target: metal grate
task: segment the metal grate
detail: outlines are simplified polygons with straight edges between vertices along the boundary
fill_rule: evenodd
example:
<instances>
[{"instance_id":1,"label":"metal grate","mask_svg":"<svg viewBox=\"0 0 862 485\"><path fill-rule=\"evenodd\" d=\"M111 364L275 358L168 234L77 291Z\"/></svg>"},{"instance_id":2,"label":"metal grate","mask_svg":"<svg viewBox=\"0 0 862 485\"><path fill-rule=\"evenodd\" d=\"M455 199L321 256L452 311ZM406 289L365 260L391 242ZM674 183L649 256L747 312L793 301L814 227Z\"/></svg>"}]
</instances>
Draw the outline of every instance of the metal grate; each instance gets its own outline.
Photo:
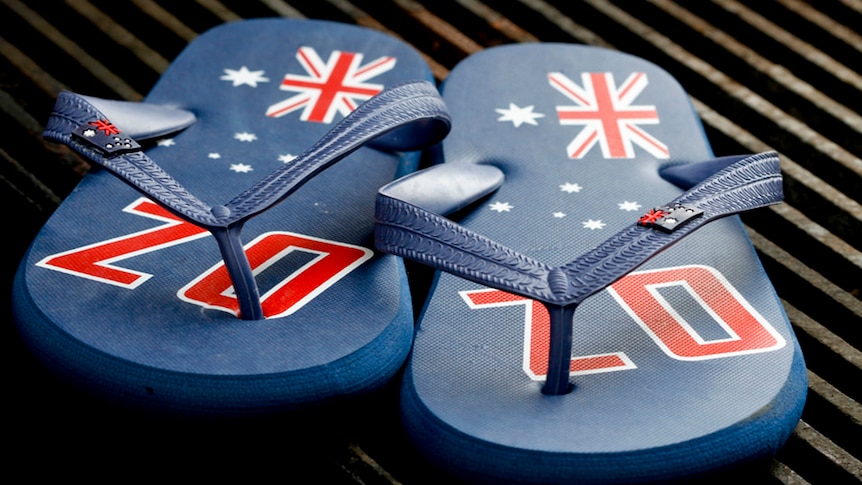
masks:
<instances>
[{"instance_id":1,"label":"metal grate","mask_svg":"<svg viewBox=\"0 0 862 485\"><path fill-rule=\"evenodd\" d=\"M541 0L329 0L325 1L239 0L171 2L164 0L32 2L0 0L0 196L5 208L7 255L3 260L3 291L8 295L14 268L41 225L87 170L87 165L67 150L42 141L42 126L61 88L107 98L140 100L170 62L194 36L220 23L263 16L322 18L361 25L399 36L422 52L439 81L463 57L489 46L518 42L566 42L612 47L651 60L672 73L690 93L717 155L775 150L780 153L786 182L786 204L742 217L794 325L807 360L811 389L802 422L776 459L735 472L763 483L856 483L862 478L862 159L862 0L673 1ZM300 423L234 424L156 422L92 402L45 375L19 344L9 322L3 333L7 375L6 398L21 430L11 435L23 460L35 451L54 460L66 455L87 468L107 456L137 467L142 474L171 458L189 458L203 470L223 467L194 453L217 450L268 449L283 477L313 477L317 481L352 483L436 483L439 475L412 453L398 430L394 395L359 405L363 408L314 434Z\"/></svg>"}]
</instances>

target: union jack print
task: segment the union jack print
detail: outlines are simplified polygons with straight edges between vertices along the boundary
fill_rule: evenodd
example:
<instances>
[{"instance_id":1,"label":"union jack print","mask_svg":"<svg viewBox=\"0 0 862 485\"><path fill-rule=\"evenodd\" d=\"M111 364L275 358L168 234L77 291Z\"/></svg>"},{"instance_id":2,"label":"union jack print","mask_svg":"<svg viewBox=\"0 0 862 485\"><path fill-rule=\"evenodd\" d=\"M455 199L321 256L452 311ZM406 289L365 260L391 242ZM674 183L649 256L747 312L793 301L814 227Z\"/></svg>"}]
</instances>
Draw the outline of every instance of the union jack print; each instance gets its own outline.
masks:
<instances>
[{"instance_id":1,"label":"union jack print","mask_svg":"<svg viewBox=\"0 0 862 485\"><path fill-rule=\"evenodd\" d=\"M391 69L396 65L396 57L384 56L363 65L363 54L350 52L333 51L325 63L313 47L299 47L296 57L308 75L286 74L280 86L280 90L298 92L294 96L272 105L267 110L266 115L270 117L279 117L302 108L301 120L325 123L331 123L336 113L349 114L361 103L382 91L384 85L364 82Z\"/></svg>"},{"instance_id":2,"label":"union jack print","mask_svg":"<svg viewBox=\"0 0 862 485\"><path fill-rule=\"evenodd\" d=\"M659 124L659 117L655 107L651 105L636 106L631 104L648 84L647 75L641 72L632 73L621 85L617 86L611 73L581 73L582 88L563 74L558 72L548 73L548 79L551 86L574 102L575 106L557 106L557 113L561 125L582 125L583 128L567 147L567 152L570 158L582 159L589 150L598 144L605 158L634 158L633 145L637 145L656 157L662 159L669 158L669 151L666 145L642 129L638 125Z\"/></svg>"}]
</instances>

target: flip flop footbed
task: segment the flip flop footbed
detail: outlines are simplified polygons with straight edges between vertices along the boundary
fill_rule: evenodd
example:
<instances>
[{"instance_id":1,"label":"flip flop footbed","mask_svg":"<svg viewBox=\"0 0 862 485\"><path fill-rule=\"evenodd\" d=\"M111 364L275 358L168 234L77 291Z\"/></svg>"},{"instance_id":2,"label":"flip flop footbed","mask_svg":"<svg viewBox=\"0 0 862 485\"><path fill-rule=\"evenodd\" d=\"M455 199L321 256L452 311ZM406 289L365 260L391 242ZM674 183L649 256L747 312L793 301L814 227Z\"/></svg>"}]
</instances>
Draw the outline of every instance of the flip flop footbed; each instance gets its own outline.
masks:
<instances>
[{"instance_id":1,"label":"flip flop footbed","mask_svg":"<svg viewBox=\"0 0 862 485\"><path fill-rule=\"evenodd\" d=\"M314 178L282 203L247 223L242 235L259 284L266 320L241 321L215 243L206 231L178 219L103 170L93 169L50 219L33 244L17 275L14 299L19 329L36 352L54 369L97 391L143 405L207 412L240 412L297 406L378 387L395 373L408 352L412 336L412 311L401 260L371 252L374 198L377 187L416 167L418 154L389 153L365 147ZM410 80L432 79L420 55L398 40L363 28L327 22L264 19L222 25L198 37L170 66L145 101L189 110L198 117L193 126L149 146L147 154L196 196L211 204L223 204L310 146L356 106L383 89Z\"/></svg>"},{"instance_id":2,"label":"flip flop footbed","mask_svg":"<svg viewBox=\"0 0 862 485\"><path fill-rule=\"evenodd\" d=\"M773 453L791 433L801 413L806 387L804 364L785 314L737 217L712 222L581 304L575 312L571 394L547 397L540 392L548 359L548 313L540 303L442 273L436 279L418 328L403 390L405 424L422 450L444 468L472 479L555 483L570 480L624 482L694 474ZM497 165L507 176L501 188L458 221L466 227L551 266L565 264L682 192L659 176L659 168L713 158L699 122L683 90L666 72L640 59L606 50L568 45L541 44L498 47L470 57L452 71L442 90L453 119L453 130L442 146L445 163L479 163Z\"/></svg>"}]
</instances>

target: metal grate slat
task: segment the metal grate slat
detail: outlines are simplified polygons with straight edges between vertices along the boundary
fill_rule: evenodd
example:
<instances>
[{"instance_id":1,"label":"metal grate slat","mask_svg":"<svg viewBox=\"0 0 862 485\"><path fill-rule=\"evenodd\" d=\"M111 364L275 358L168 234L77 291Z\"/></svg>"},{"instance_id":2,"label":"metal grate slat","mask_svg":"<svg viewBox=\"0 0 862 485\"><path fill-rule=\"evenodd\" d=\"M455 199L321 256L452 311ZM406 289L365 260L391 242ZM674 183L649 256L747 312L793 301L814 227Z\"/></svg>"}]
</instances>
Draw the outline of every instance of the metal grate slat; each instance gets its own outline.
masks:
<instances>
[{"instance_id":1,"label":"metal grate slat","mask_svg":"<svg viewBox=\"0 0 862 485\"><path fill-rule=\"evenodd\" d=\"M39 134L54 97L63 88L126 100L140 100L181 48L204 31L220 23L259 16L308 17L354 23L394 35L417 47L440 82L454 65L469 54L502 43L554 41L587 44L631 52L663 66L687 88L717 154L778 150L786 182L786 204L742 218L797 332L808 363L810 397L803 418L787 446L771 461L705 480L712 484L745 478L760 483L860 483L862 477L862 300L862 0L713 0L709 2L596 0L337 0L200 0L176 3L165 0L32 2L0 0L0 122L0 200L14 209L9 217L18 234L11 243L13 255L4 262L4 290L8 296L14 267L37 230L86 170L88 165L62 147L44 142ZM41 435L15 434L24 456L34 449L55 456L73 449L100 422L97 436L127 440L128 435L165 433L198 464L213 461L184 448L184 437L199 434L198 444L228 436L241 439L226 445L252 448L274 435L284 450L261 451L289 478L306 477L333 483L406 484L444 482L442 475L414 454L397 427L397 389L388 389L383 399L365 402L326 434L299 444L289 442L296 423L245 430L216 430L208 423L187 426L181 434L171 430L179 424L130 419L123 411L108 409L75 395L40 372L17 345L4 346L8 369L25 369L10 377L10 388L20 397L13 411ZM144 460L118 451L110 457L140 466ZM5 341L14 342L14 331L6 327ZM88 38L105 49L90 48Z\"/></svg>"},{"instance_id":2,"label":"metal grate slat","mask_svg":"<svg viewBox=\"0 0 862 485\"><path fill-rule=\"evenodd\" d=\"M143 13L151 17L174 33L188 43L192 41L198 34L182 22L170 12L162 7L153 0L132 0L132 3Z\"/></svg>"},{"instance_id":3,"label":"metal grate slat","mask_svg":"<svg viewBox=\"0 0 862 485\"><path fill-rule=\"evenodd\" d=\"M733 36L719 29L670 0L650 0L653 4L677 18L747 63L756 70L769 76L778 83L822 109L857 132L862 133L862 117L809 84L795 76L791 71L759 54L753 49L736 40ZM774 24L759 17L762 21L758 23L768 35L798 50L813 51L811 57L823 61L818 64L825 69L824 63L842 75L842 79L856 86L862 86L862 78L809 45L800 46L802 42Z\"/></svg>"},{"instance_id":4,"label":"metal grate slat","mask_svg":"<svg viewBox=\"0 0 862 485\"><path fill-rule=\"evenodd\" d=\"M100 10L90 2L79 0L71 1L67 0L67 4L77 12L88 19L95 27L101 30L115 43L126 49L137 57L142 62L158 74L162 72L169 66L169 61L135 37L132 33L113 21L110 16Z\"/></svg>"},{"instance_id":5,"label":"metal grate slat","mask_svg":"<svg viewBox=\"0 0 862 485\"><path fill-rule=\"evenodd\" d=\"M5 4L35 29L55 46L63 50L70 58L74 59L95 77L100 80L122 98L128 100L142 100L142 95L136 91L132 86L114 73L90 54L88 50L84 49L69 38L35 11L27 7L23 2L16 0L4 0Z\"/></svg>"},{"instance_id":6,"label":"metal grate slat","mask_svg":"<svg viewBox=\"0 0 862 485\"><path fill-rule=\"evenodd\" d=\"M346 0L327 0L332 4L355 21L358 25L380 31L404 40L397 32L391 30L362 10ZM432 57L424 52L419 51L431 69L433 75L438 81L442 81L448 74L449 70Z\"/></svg>"}]
</instances>

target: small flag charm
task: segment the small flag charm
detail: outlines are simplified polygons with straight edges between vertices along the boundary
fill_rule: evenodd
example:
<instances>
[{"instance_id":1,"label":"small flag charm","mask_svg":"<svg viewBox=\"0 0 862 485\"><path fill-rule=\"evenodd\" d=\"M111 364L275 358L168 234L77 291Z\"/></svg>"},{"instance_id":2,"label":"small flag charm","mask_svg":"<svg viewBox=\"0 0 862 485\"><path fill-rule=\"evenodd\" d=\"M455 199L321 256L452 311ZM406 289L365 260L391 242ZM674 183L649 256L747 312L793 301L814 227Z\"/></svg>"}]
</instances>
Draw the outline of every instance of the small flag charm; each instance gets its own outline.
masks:
<instances>
[{"instance_id":1,"label":"small flag charm","mask_svg":"<svg viewBox=\"0 0 862 485\"><path fill-rule=\"evenodd\" d=\"M115 156L124 153L141 150L140 146L134 139L120 135L121 131L107 119L102 119L90 122L86 125L81 126L72 132L76 137L102 152L105 156Z\"/></svg>"},{"instance_id":2,"label":"small flag charm","mask_svg":"<svg viewBox=\"0 0 862 485\"><path fill-rule=\"evenodd\" d=\"M695 218L703 215L703 210L687 207L680 204L676 204L672 206L666 206L659 208L650 209L648 213L642 216L638 221L638 225L658 229L668 233L672 232Z\"/></svg>"}]
</instances>

